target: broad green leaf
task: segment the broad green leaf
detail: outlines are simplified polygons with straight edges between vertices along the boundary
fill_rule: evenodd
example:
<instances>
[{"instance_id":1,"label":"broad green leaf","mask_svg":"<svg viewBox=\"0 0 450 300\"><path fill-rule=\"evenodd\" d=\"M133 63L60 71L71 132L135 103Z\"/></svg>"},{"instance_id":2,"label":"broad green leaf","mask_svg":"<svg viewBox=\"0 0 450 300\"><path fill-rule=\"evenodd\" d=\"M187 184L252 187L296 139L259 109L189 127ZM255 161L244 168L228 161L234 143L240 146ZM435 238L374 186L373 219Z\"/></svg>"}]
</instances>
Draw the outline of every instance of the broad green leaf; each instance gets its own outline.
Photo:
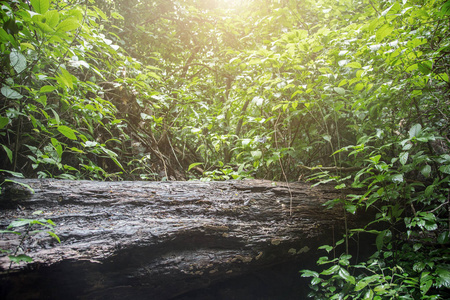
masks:
<instances>
[{"instance_id":1,"label":"broad green leaf","mask_svg":"<svg viewBox=\"0 0 450 300\"><path fill-rule=\"evenodd\" d=\"M384 24L377 30L376 35L376 40L377 42L381 42L384 38L391 34L394 29L394 27L389 24Z\"/></svg>"},{"instance_id":2,"label":"broad green leaf","mask_svg":"<svg viewBox=\"0 0 450 300\"><path fill-rule=\"evenodd\" d=\"M419 261L420 262L416 262L413 267L413 270L417 272L422 272L426 265L425 262Z\"/></svg>"},{"instance_id":3,"label":"broad green leaf","mask_svg":"<svg viewBox=\"0 0 450 300\"><path fill-rule=\"evenodd\" d=\"M352 62L348 63L345 67L352 68L360 68L362 67L360 63L356 62Z\"/></svg>"},{"instance_id":4,"label":"broad green leaf","mask_svg":"<svg viewBox=\"0 0 450 300\"><path fill-rule=\"evenodd\" d=\"M11 164L12 162L13 164L13 154L11 150L6 146L2 144L3 149L4 149L7 154L8 158Z\"/></svg>"},{"instance_id":5,"label":"broad green leaf","mask_svg":"<svg viewBox=\"0 0 450 300\"><path fill-rule=\"evenodd\" d=\"M9 229L12 228L22 227L27 225L31 225L31 224L33 220L27 219L17 219L19 220L15 220L10 223L7 228Z\"/></svg>"},{"instance_id":6,"label":"broad green leaf","mask_svg":"<svg viewBox=\"0 0 450 300\"><path fill-rule=\"evenodd\" d=\"M57 26L56 31L59 32L66 32L76 30L80 25L77 19L75 18L69 18L64 20Z\"/></svg>"},{"instance_id":7,"label":"broad green leaf","mask_svg":"<svg viewBox=\"0 0 450 300\"><path fill-rule=\"evenodd\" d=\"M409 138L414 138L412 137L418 136L422 129L422 126L420 124L417 124L413 125L409 131Z\"/></svg>"},{"instance_id":8,"label":"broad green leaf","mask_svg":"<svg viewBox=\"0 0 450 300\"><path fill-rule=\"evenodd\" d=\"M66 70L67 69L61 68L61 73L59 77L65 85L65 86L71 88L69 89L73 89L73 79L72 75Z\"/></svg>"},{"instance_id":9,"label":"broad green leaf","mask_svg":"<svg viewBox=\"0 0 450 300\"><path fill-rule=\"evenodd\" d=\"M378 164L379 161L381 157L381 155L378 155L368 158L376 164Z\"/></svg>"},{"instance_id":10,"label":"broad green leaf","mask_svg":"<svg viewBox=\"0 0 450 300\"><path fill-rule=\"evenodd\" d=\"M368 290L364 296L363 300L372 300L374 296L374 293L372 289Z\"/></svg>"},{"instance_id":11,"label":"broad green leaf","mask_svg":"<svg viewBox=\"0 0 450 300\"><path fill-rule=\"evenodd\" d=\"M393 182L397 182L400 183L404 181L403 175L401 174L396 174L394 175L393 175L391 179Z\"/></svg>"},{"instance_id":12,"label":"broad green leaf","mask_svg":"<svg viewBox=\"0 0 450 300\"><path fill-rule=\"evenodd\" d=\"M450 271L448 267L440 266L439 265L436 269L436 272L439 277L439 281L438 284L439 286L443 286L448 289L450 289Z\"/></svg>"},{"instance_id":13,"label":"broad green leaf","mask_svg":"<svg viewBox=\"0 0 450 300\"><path fill-rule=\"evenodd\" d=\"M9 40L13 37L11 35L6 32L3 28L0 28L0 40L4 42L11 41Z\"/></svg>"},{"instance_id":14,"label":"broad green leaf","mask_svg":"<svg viewBox=\"0 0 450 300\"><path fill-rule=\"evenodd\" d=\"M397 11L401 9L400 3L396 2L394 4L389 7L381 13L381 16L385 16L388 15L389 12L391 12L391 14L395 14Z\"/></svg>"},{"instance_id":15,"label":"broad green leaf","mask_svg":"<svg viewBox=\"0 0 450 300\"><path fill-rule=\"evenodd\" d=\"M321 272L320 274L325 275L330 275L335 273L339 271L342 268L338 265L333 265L333 266Z\"/></svg>"},{"instance_id":16,"label":"broad green leaf","mask_svg":"<svg viewBox=\"0 0 450 300\"><path fill-rule=\"evenodd\" d=\"M58 24L60 19L60 15L58 11L56 10L49 10L51 11L47 11L44 16L46 21L45 23L49 26L54 29Z\"/></svg>"},{"instance_id":17,"label":"broad green leaf","mask_svg":"<svg viewBox=\"0 0 450 300\"><path fill-rule=\"evenodd\" d=\"M48 85L44 85L46 86L42 86L40 89L40 93L46 93L51 92L57 89L57 87Z\"/></svg>"},{"instance_id":18,"label":"broad green leaf","mask_svg":"<svg viewBox=\"0 0 450 300\"><path fill-rule=\"evenodd\" d=\"M10 119L7 117L0 117L0 129L2 129L9 124Z\"/></svg>"},{"instance_id":19,"label":"broad green leaf","mask_svg":"<svg viewBox=\"0 0 450 300\"><path fill-rule=\"evenodd\" d=\"M317 249L323 249L327 251L329 253L333 248L332 246L328 245L324 245L322 246L321 246Z\"/></svg>"},{"instance_id":20,"label":"broad green leaf","mask_svg":"<svg viewBox=\"0 0 450 300\"><path fill-rule=\"evenodd\" d=\"M110 159L114 161L116 165L120 167L123 171L125 171L123 167L119 161L117 159L117 153L102 146L101 145L101 149L108 155Z\"/></svg>"},{"instance_id":21,"label":"broad green leaf","mask_svg":"<svg viewBox=\"0 0 450 300\"><path fill-rule=\"evenodd\" d=\"M124 19L124 17L118 13L116 12L111 12L111 16L115 19L125 20Z\"/></svg>"},{"instance_id":22,"label":"broad green leaf","mask_svg":"<svg viewBox=\"0 0 450 300\"><path fill-rule=\"evenodd\" d=\"M433 66L433 61L421 61L423 62L419 62L418 65L419 70L425 75L427 75L431 73Z\"/></svg>"},{"instance_id":23,"label":"broad green leaf","mask_svg":"<svg viewBox=\"0 0 450 300\"><path fill-rule=\"evenodd\" d=\"M19 263L23 261L24 262L32 262L33 260L32 258L24 254L19 254L21 255L13 256L15 255L10 255L8 256L11 261L15 263Z\"/></svg>"},{"instance_id":24,"label":"broad green leaf","mask_svg":"<svg viewBox=\"0 0 450 300\"><path fill-rule=\"evenodd\" d=\"M193 163L189 165L188 170L189 171L193 168L204 163L198 162L196 162L198 163Z\"/></svg>"},{"instance_id":25,"label":"broad green leaf","mask_svg":"<svg viewBox=\"0 0 450 300\"><path fill-rule=\"evenodd\" d=\"M377 235L376 240L376 246L378 251L380 251L382 248L384 244L384 238L386 234L386 231L382 231Z\"/></svg>"},{"instance_id":26,"label":"broad green leaf","mask_svg":"<svg viewBox=\"0 0 450 300\"><path fill-rule=\"evenodd\" d=\"M23 174L21 173L8 170L0 169L0 172L4 172L9 174L15 177L20 178L24 178ZM19 183L12 180L8 180L8 182L17 183ZM6 183L6 180L5 181Z\"/></svg>"},{"instance_id":27,"label":"broad green leaf","mask_svg":"<svg viewBox=\"0 0 450 300\"><path fill-rule=\"evenodd\" d=\"M439 170L444 173L449 174L450 174L450 165L444 165L440 167Z\"/></svg>"},{"instance_id":28,"label":"broad green leaf","mask_svg":"<svg viewBox=\"0 0 450 300\"><path fill-rule=\"evenodd\" d=\"M3 86L1 89L1 92L6 98L11 99L15 99L17 100L22 98L23 96L21 94L7 86Z\"/></svg>"},{"instance_id":29,"label":"broad green leaf","mask_svg":"<svg viewBox=\"0 0 450 300\"><path fill-rule=\"evenodd\" d=\"M429 272L424 272L421 274L420 283L420 290L423 296L424 295L425 295L431 287L433 282L432 278L429 274Z\"/></svg>"},{"instance_id":30,"label":"broad green leaf","mask_svg":"<svg viewBox=\"0 0 450 300\"><path fill-rule=\"evenodd\" d=\"M352 276L350 274L346 269L342 268L340 268L339 273L338 271L339 276L349 283L354 285L355 283L355 278Z\"/></svg>"},{"instance_id":31,"label":"broad green leaf","mask_svg":"<svg viewBox=\"0 0 450 300\"><path fill-rule=\"evenodd\" d=\"M302 273L301 277L319 277L319 273L315 272L316 271L306 270L301 270L300 272Z\"/></svg>"},{"instance_id":32,"label":"broad green leaf","mask_svg":"<svg viewBox=\"0 0 450 300\"><path fill-rule=\"evenodd\" d=\"M355 205L345 205L345 210L352 214L355 214L357 209L357 206Z\"/></svg>"},{"instance_id":33,"label":"broad green leaf","mask_svg":"<svg viewBox=\"0 0 450 300\"><path fill-rule=\"evenodd\" d=\"M402 152L401 154L400 152L399 159L400 163L403 165L405 165L408 159L409 155L409 153L407 152Z\"/></svg>"},{"instance_id":34,"label":"broad green leaf","mask_svg":"<svg viewBox=\"0 0 450 300\"><path fill-rule=\"evenodd\" d=\"M450 233L447 229L447 231L445 231L440 234L439 235L437 239L438 243L441 244L445 244L449 242L449 239Z\"/></svg>"},{"instance_id":35,"label":"broad green leaf","mask_svg":"<svg viewBox=\"0 0 450 300\"><path fill-rule=\"evenodd\" d=\"M368 282L363 280L359 280L356 284L355 289L353 290L358 291L364 288L368 285Z\"/></svg>"},{"instance_id":36,"label":"broad green leaf","mask_svg":"<svg viewBox=\"0 0 450 300\"><path fill-rule=\"evenodd\" d=\"M49 8L50 2L50 0L30 0L31 3L35 12L42 14L46 13Z\"/></svg>"},{"instance_id":37,"label":"broad green leaf","mask_svg":"<svg viewBox=\"0 0 450 300\"><path fill-rule=\"evenodd\" d=\"M260 159L262 156L262 152L259 150L254 150L256 151L251 151L251 156L255 159Z\"/></svg>"},{"instance_id":38,"label":"broad green leaf","mask_svg":"<svg viewBox=\"0 0 450 300\"><path fill-rule=\"evenodd\" d=\"M57 129L59 132L68 138L72 140L76 140L77 138L75 134L76 131L64 125L60 125L62 126L58 126Z\"/></svg>"},{"instance_id":39,"label":"broad green leaf","mask_svg":"<svg viewBox=\"0 0 450 300\"><path fill-rule=\"evenodd\" d=\"M365 85L363 83L359 83L355 85L354 90L357 91L357 92L362 90L363 88L364 90Z\"/></svg>"},{"instance_id":40,"label":"broad green leaf","mask_svg":"<svg viewBox=\"0 0 450 300\"><path fill-rule=\"evenodd\" d=\"M410 65L409 67L404 70L407 72L411 72L418 69L419 67L417 63Z\"/></svg>"},{"instance_id":41,"label":"broad green leaf","mask_svg":"<svg viewBox=\"0 0 450 300\"><path fill-rule=\"evenodd\" d=\"M13 67L17 73L20 73L27 68L27 62L25 56L17 50L16 49L12 49L12 50L9 57L10 57L11 66L13 66Z\"/></svg>"},{"instance_id":42,"label":"broad green leaf","mask_svg":"<svg viewBox=\"0 0 450 300\"><path fill-rule=\"evenodd\" d=\"M341 95L344 95L345 93L345 89L344 89L340 87L334 87L334 91Z\"/></svg>"},{"instance_id":43,"label":"broad green leaf","mask_svg":"<svg viewBox=\"0 0 450 300\"><path fill-rule=\"evenodd\" d=\"M53 138L51 138L51 142L57 152L58 156L59 157L61 158L63 151L62 145L61 144L57 139Z\"/></svg>"},{"instance_id":44,"label":"broad green leaf","mask_svg":"<svg viewBox=\"0 0 450 300\"><path fill-rule=\"evenodd\" d=\"M428 177L430 175L431 171L431 166L429 165L425 165L420 171L423 176Z\"/></svg>"},{"instance_id":45,"label":"broad green leaf","mask_svg":"<svg viewBox=\"0 0 450 300\"><path fill-rule=\"evenodd\" d=\"M97 7L93 6L95 7L93 7L96 12L97 12L98 16L100 16L102 19L107 20L108 18L104 12Z\"/></svg>"}]
</instances>

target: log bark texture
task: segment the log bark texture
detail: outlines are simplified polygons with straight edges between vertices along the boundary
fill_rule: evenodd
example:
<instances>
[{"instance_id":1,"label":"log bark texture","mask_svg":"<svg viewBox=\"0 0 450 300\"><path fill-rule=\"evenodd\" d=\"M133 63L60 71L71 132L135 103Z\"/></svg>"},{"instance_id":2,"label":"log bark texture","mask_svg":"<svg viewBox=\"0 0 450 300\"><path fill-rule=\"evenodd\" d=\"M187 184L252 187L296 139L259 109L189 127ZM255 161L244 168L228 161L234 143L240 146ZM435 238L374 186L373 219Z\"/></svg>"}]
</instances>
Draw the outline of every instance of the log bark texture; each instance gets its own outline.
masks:
<instances>
[{"instance_id":1,"label":"log bark texture","mask_svg":"<svg viewBox=\"0 0 450 300\"><path fill-rule=\"evenodd\" d=\"M57 225L55 232L61 239L61 243L43 233L26 240L22 249L35 261L28 265L10 265L8 257L0 257L0 267L4 270L2 276L2 297L9 299L181 299L191 291L231 278L284 264L294 264L298 271L313 262L318 244L332 244L343 236L345 223L342 206L327 211L322 204L343 195L331 186L312 187L305 183L284 183L259 180L216 182L103 182L29 179L19 181L34 188L34 194L16 184L4 187L0 199L1 229L17 218L31 218L34 211L44 211L38 218L52 219ZM20 236L3 234L0 239L0 249L11 249L20 243ZM347 216L348 227L353 227L363 220Z\"/></svg>"}]
</instances>

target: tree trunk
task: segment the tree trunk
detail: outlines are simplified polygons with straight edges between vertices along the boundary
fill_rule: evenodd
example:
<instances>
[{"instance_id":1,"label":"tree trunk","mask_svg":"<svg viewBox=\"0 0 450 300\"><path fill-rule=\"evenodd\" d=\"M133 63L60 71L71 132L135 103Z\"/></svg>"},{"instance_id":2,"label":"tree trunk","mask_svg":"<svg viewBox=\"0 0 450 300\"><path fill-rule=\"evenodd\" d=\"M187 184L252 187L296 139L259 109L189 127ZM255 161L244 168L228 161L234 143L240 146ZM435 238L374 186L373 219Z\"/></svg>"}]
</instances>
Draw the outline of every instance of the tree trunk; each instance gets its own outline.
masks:
<instances>
[{"instance_id":1,"label":"tree trunk","mask_svg":"<svg viewBox=\"0 0 450 300\"><path fill-rule=\"evenodd\" d=\"M275 266L295 266L295 280L299 279L298 271L315 262L317 246L323 244L333 245L344 233L345 223L342 205L326 211L322 203L343 196L331 186L312 187L305 183L284 183L259 180L216 182L110 182L47 180L19 180L35 189L33 194L18 184L3 187L0 199L2 229L17 218L31 218L34 211L44 211L38 218L51 219L57 226L54 231L61 238L61 244L42 232L24 241L23 251L35 260L27 266L14 264L9 271L9 257L1 257L3 299L146 299L189 299L188 292L252 273L257 274ZM1 249L12 249L19 244L21 236L3 233L0 243ZM353 227L364 218L351 215L346 218L349 227Z\"/></svg>"}]
</instances>

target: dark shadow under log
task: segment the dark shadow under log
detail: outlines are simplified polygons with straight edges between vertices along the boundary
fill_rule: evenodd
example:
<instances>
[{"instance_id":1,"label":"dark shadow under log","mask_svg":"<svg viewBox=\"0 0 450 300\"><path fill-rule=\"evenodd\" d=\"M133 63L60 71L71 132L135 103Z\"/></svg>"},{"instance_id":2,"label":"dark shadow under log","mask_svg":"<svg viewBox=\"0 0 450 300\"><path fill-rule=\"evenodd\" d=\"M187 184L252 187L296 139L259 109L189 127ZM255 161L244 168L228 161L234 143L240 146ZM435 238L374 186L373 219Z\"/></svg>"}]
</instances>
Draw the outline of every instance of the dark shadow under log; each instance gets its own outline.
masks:
<instances>
[{"instance_id":1,"label":"dark shadow under log","mask_svg":"<svg viewBox=\"0 0 450 300\"><path fill-rule=\"evenodd\" d=\"M300 285L298 270L312 266L317 258L316 248L322 244L332 244L343 236L345 226L343 208L339 206L327 211L322 204L329 200L343 196L331 186L313 187L304 183L290 183L290 192L286 183L257 180L219 182L111 182L44 180L19 180L35 189L33 195L18 185L4 187L0 199L1 227L5 228L15 218L30 218L34 211L44 211L39 217L53 220L57 225L55 232L61 239L61 244L43 233L26 240L23 246L25 253L33 258L34 262L28 265L13 265L9 272L9 258L1 257L0 264L2 270L2 299L246 299L279 299L280 294L288 298L296 295ZM293 274L291 283L282 278L276 289L280 289L278 296L263 289L271 282L276 285L278 273L274 272L285 268ZM262 285L253 292L245 291L226 285L234 280L238 283L250 278ZM18 244L20 236L3 233L0 243L0 248L9 249ZM354 228L364 223L364 216L348 216L348 228ZM230 296L234 288L238 290L234 297ZM253 298L245 293L253 293Z\"/></svg>"}]
</instances>

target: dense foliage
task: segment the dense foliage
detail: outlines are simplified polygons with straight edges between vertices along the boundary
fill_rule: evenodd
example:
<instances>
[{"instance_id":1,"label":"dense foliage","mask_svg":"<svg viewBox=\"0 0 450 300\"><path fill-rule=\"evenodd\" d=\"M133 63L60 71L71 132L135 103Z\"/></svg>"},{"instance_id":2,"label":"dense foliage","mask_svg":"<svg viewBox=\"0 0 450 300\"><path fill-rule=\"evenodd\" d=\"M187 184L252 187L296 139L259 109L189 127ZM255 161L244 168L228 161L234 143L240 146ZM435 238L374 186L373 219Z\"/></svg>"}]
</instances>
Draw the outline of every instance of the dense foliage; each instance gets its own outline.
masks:
<instances>
[{"instance_id":1,"label":"dense foliage","mask_svg":"<svg viewBox=\"0 0 450 300\"><path fill-rule=\"evenodd\" d=\"M315 183L334 182L337 189L356 188L362 193L341 197L328 205L344 204L344 214L354 214L360 209L376 208L379 212L366 228L350 229L342 241L321 247L331 255L320 258L318 264L327 266L323 271L303 271L303 276L311 276L314 298L322 299L447 299L450 286L449 238L450 216L449 92L450 40L450 3L442 0L313 0L229 0L128 1L92 0L84 1L14 0L2 4L0 12L0 83L0 139L2 158L0 167L6 175L62 178L180 180L195 178L217 180L253 177L287 181L312 179ZM349 254L347 243L363 232L376 235L376 253L365 261L359 262Z\"/></svg>"}]
</instances>

